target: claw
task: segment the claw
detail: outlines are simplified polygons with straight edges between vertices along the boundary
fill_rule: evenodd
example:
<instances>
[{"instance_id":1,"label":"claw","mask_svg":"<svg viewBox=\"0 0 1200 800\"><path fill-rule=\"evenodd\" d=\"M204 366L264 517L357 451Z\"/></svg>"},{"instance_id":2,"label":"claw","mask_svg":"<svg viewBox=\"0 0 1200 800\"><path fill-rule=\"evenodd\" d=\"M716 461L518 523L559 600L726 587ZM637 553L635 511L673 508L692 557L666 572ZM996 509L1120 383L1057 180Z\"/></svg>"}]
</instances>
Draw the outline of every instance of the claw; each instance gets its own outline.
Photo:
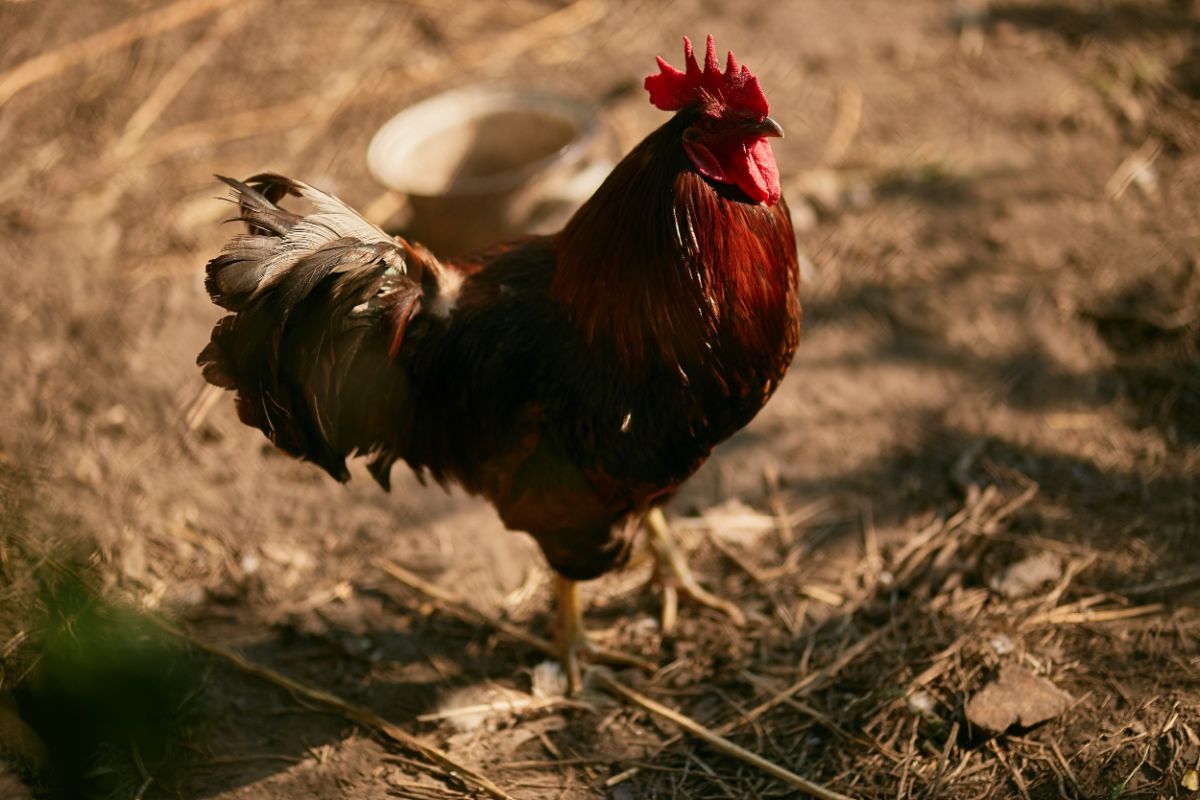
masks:
<instances>
[{"instance_id":1,"label":"claw","mask_svg":"<svg viewBox=\"0 0 1200 800\"><path fill-rule=\"evenodd\" d=\"M568 692L574 696L583 688L584 662L603 664L624 668L632 667L651 672L655 669L654 665L637 657L598 647L591 643L582 622L582 605L578 582L557 576L555 585L556 613L555 643L559 651L559 658L568 681Z\"/></svg>"},{"instance_id":2,"label":"claw","mask_svg":"<svg viewBox=\"0 0 1200 800\"><path fill-rule=\"evenodd\" d=\"M650 546L656 559L655 580L661 585L663 594L662 619L662 631L667 634L673 629L677 620L679 594L695 603L712 608L724 614L739 628L747 623L743 613L735 604L714 595L702 587L692 573L683 554L675 542L665 518L660 509L656 508L647 513L646 521Z\"/></svg>"}]
</instances>

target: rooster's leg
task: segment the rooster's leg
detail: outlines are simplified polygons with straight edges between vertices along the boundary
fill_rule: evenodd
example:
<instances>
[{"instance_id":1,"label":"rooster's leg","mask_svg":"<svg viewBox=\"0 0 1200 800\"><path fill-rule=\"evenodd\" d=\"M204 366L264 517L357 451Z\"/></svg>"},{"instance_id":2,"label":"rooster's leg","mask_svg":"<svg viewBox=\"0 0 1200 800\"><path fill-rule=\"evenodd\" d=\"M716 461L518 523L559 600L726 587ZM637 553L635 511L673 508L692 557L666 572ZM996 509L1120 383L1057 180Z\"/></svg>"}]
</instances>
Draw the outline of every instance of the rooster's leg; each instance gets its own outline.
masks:
<instances>
[{"instance_id":1,"label":"rooster's leg","mask_svg":"<svg viewBox=\"0 0 1200 800\"><path fill-rule=\"evenodd\" d=\"M569 693L576 694L582 686L582 666L584 662L603 663L616 667L634 667L652 672L655 666L636 657L598 647L591 643L583 623L583 606L579 583L561 576L555 576L556 620L555 641L561 663L567 678Z\"/></svg>"},{"instance_id":2,"label":"rooster's leg","mask_svg":"<svg viewBox=\"0 0 1200 800\"><path fill-rule=\"evenodd\" d=\"M560 660L568 682L568 689L571 694L577 693L582 684L581 655L585 654L590 647L582 617L582 603L578 582L557 575L555 579L556 614L555 641L560 653Z\"/></svg>"},{"instance_id":3,"label":"rooster's leg","mask_svg":"<svg viewBox=\"0 0 1200 800\"><path fill-rule=\"evenodd\" d=\"M733 623L740 626L745 624L745 617L736 605L712 594L701 586L691 572L684 555L677 545L661 510L655 507L646 516L649 543L656 561L655 579L662 586L663 602L661 625L663 632L669 632L676 623L679 594L692 601L719 611L729 617Z\"/></svg>"}]
</instances>

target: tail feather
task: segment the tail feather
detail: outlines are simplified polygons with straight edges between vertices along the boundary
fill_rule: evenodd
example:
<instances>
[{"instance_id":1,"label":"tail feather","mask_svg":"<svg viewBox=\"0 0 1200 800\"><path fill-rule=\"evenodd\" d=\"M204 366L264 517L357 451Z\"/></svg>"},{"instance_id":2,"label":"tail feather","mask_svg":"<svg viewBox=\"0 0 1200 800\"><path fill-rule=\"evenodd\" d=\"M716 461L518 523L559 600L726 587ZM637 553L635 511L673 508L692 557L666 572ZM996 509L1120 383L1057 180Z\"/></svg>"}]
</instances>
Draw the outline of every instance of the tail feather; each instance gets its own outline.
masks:
<instances>
[{"instance_id":1,"label":"tail feather","mask_svg":"<svg viewBox=\"0 0 1200 800\"><path fill-rule=\"evenodd\" d=\"M442 270L431 256L385 234L340 201L305 184L275 175L258 175L245 182L221 178L233 191L240 215L250 232L234 236L207 267L206 287L215 304L234 312L220 320L197 360L208 382L236 392L240 420L263 431L282 450L319 464L339 480L349 479L344 460L351 454L372 454L371 472L386 489L391 464L403 454L406 437L403 422L408 389L403 365L394 363L408 324L421 306L425 278ZM301 216L276 204L287 195L301 196L316 210Z\"/></svg>"},{"instance_id":2,"label":"tail feather","mask_svg":"<svg viewBox=\"0 0 1200 800\"><path fill-rule=\"evenodd\" d=\"M208 267L205 283L206 289L216 303L230 310L240 310L258 287L264 276L264 265L274 252L278 238L262 235L247 234L236 236L227 244L222 254L212 260Z\"/></svg>"},{"instance_id":3,"label":"tail feather","mask_svg":"<svg viewBox=\"0 0 1200 800\"><path fill-rule=\"evenodd\" d=\"M261 174L251 178L245 183L223 176L216 177L234 190L239 205L240 219L248 224L252 233L271 233L283 238L300 219L298 215L283 209L275 204L287 194L301 196L300 187L288 178L270 174Z\"/></svg>"}]
</instances>

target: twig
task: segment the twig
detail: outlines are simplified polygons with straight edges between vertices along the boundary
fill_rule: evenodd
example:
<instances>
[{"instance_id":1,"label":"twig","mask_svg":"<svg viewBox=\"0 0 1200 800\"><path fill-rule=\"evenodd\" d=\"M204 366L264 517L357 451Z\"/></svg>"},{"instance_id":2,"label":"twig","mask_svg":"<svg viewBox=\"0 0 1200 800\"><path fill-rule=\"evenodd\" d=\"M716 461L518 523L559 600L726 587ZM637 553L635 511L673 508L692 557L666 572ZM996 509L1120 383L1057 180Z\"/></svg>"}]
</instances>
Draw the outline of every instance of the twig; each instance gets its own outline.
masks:
<instances>
[{"instance_id":1,"label":"twig","mask_svg":"<svg viewBox=\"0 0 1200 800\"><path fill-rule=\"evenodd\" d=\"M1011 500L987 517L987 519L979 524L979 529L985 533L993 533L998 525L1027 504L1038 494L1040 487L1036 482L1030 481L1024 490L1016 497Z\"/></svg>"},{"instance_id":2,"label":"twig","mask_svg":"<svg viewBox=\"0 0 1200 800\"><path fill-rule=\"evenodd\" d=\"M1119 596L1129 597L1158 594L1163 592L1180 590L1195 584L1200 584L1200 569L1194 569L1187 572L1155 581L1132 586L1112 592Z\"/></svg>"},{"instance_id":3,"label":"twig","mask_svg":"<svg viewBox=\"0 0 1200 800\"><path fill-rule=\"evenodd\" d=\"M230 650L195 638L185 630L155 616L149 615L144 618L171 636L198 650L220 658L246 673L268 681L306 699L332 707L353 721L375 730L403 746L419 754L454 778L474 785L492 797L501 800L517 800L484 776L457 762L441 750L425 744L369 709L354 705L326 691L308 686L262 665L257 664ZM71 567L55 558L47 556L44 561L91 594L92 590L88 583ZM13 533L14 537L28 546L33 545L27 536Z\"/></svg>"},{"instance_id":4,"label":"twig","mask_svg":"<svg viewBox=\"0 0 1200 800\"><path fill-rule=\"evenodd\" d=\"M300 125L308 118L313 104L319 101L323 94L317 94L264 107L192 122L182 123L145 142L123 160L111 150L91 168L83 171L80 179L64 190L64 194L80 192L95 185L122 178L196 147L212 147L232 141Z\"/></svg>"},{"instance_id":5,"label":"twig","mask_svg":"<svg viewBox=\"0 0 1200 800\"><path fill-rule=\"evenodd\" d=\"M447 708L437 711L419 715L416 719L421 722L434 722L468 716L495 714L503 712L536 711L551 708L570 708L588 711L595 711L594 707L586 703L561 697L540 698L522 694L498 698L490 703L483 703L466 706Z\"/></svg>"},{"instance_id":6,"label":"twig","mask_svg":"<svg viewBox=\"0 0 1200 800\"><path fill-rule=\"evenodd\" d=\"M1059 601L1073 580L1093 563L1097 558L1096 554L1088 554L1085 558L1071 560L1065 569L1061 578L1047 595L1045 600L1041 604L1044 609L1052 609L1058 606Z\"/></svg>"},{"instance_id":7,"label":"twig","mask_svg":"<svg viewBox=\"0 0 1200 800\"><path fill-rule=\"evenodd\" d=\"M989 485L976 495L970 496L961 509L944 521L933 523L915 536L894 555L893 560L894 586L904 586L922 567L926 566L930 555L941 548L943 544L942 539L950 536L960 528L983 513L986 508L990 507L999 495L999 490L993 485Z\"/></svg>"},{"instance_id":8,"label":"twig","mask_svg":"<svg viewBox=\"0 0 1200 800\"><path fill-rule=\"evenodd\" d=\"M946 766L951 752L957 740L959 729L959 722L955 720L952 725L939 758L938 765L934 780L928 796L932 800L936 800L940 794L942 781L945 775Z\"/></svg>"},{"instance_id":9,"label":"twig","mask_svg":"<svg viewBox=\"0 0 1200 800\"><path fill-rule=\"evenodd\" d=\"M560 769L567 766L595 766L608 765L612 763L611 759L601 758L574 757L551 760L543 759L537 759L518 761L508 761L496 765L499 770L547 769L545 768Z\"/></svg>"},{"instance_id":10,"label":"twig","mask_svg":"<svg viewBox=\"0 0 1200 800\"><path fill-rule=\"evenodd\" d=\"M576 0L575 2L524 26L498 36L484 37L461 48L454 55L455 61L478 62L496 62L517 57L542 41L559 40L576 31L602 20L609 12L606 4L595 0Z\"/></svg>"},{"instance_id":11,"label":"twig","mask_svg":"<svg viewBox=\"0 0 1200 800\"><path fill-rule=\"evenodd\" d=\"M823 509L824 504L812 504L779 517L773 514L744 513L740 514L714 514L710 516L692 517L685 517L672 520L671 528L676 531L704 531L719 528L744 530L748 532L766 532L777 529L781 525L795 526L811 520L815 515L811 509ZM776 576L768 575L768 579Z\"/></svg>"},{"instance_id":12,"label":"twig","mask_svg":"<svg viewBox=\"0 0 1200 800\"><path fill-rule=\"evenodd\" d=\"M605 782L606 788L610 788L637 775L641 768L637 766L625 770L609 778Z\"/></svg>"},{"instance_id":13,"label":"twig","mask_svg":"<svg viewBox=\"0 0 1200 800\"><path fill-rule=\"evenodd\" d=\"M846 650L833 662L821 670L807 675L799 681L743 715L733 722L727 724L718 730L723 735L741 726L759 718L777 706L803 693L818 682L832 677L870 649L873 645L890 630L887 626L872 631Z\"/></svg>"},{"instance_id":14,"label":"twig","mask_svg":"<svg viewBox=\"0 0 1200 800\"><path fill-rule=\"evenodd\" d=\"M1052 752L1062 767L1075 790L1076 794L1082 796L1083 793L1082 788L1071 767L1068 761L1064 756L1057 743L1052 740L1049 745Z\"/></svg>"},{"instance_id":15,"label":"twig","mask_svg":"<svg viewBox=\"0 0 1200 800\"><path fill-rule=\"evenodd\" d=\"M129 160L139 168L145 168L185 150L200 146L210 146L300 124L308 117L314 104L324 93L292 100L261 108L250 109L209 119L180 124L151 140ZM114 171L124 167L125 163L118 159L107 159L102 166Z\"/></svg>"},{"instance_id":16,"label":"twig","mask_svg":"<svg viewBox=\"0 0 1200 800\"><path fill-rule=\"evenodd\" d=\"M789 697L784 703L802 714L809 717L839 737L851 742L876 750L881 755L895 763L900 760L897 755L869 737L859 734L852 733L839 726L836 721L814 708ZM778 691L771 681L746 670L741 670L740 676L761 691L767 692Z\"/></svg>"},{"instance_id":17,"label":"twig","mask_svg":"<svg viewBox=\"0 0 1200 800\"><path fill-rule=\"evenodd\" d=\"M375 730L440 767L448 774L470 784L500 800L516 800L485 776L456 761L443 751L422 742L369 709L352 704L327 691L309 686L264 666L251 662L239 654L218 645L202 641L166 621L151 617L152 621L163 630L198 650L223 659L241 671L272 683L306 699L333 708L352 721Z\"/></svg>"},{"instance_id":18,"label":"twig","mask_svg":"<svg viewBox=\"0 0 1200 800\"><path fill-rule=\"evenodd\" d=\"M1146 173L1162 151L1162 144L1153 137L1149 137L1139 148L1124 159L1111 176L1106 184L1106 193L1111 200L1119 200L1126 190L1139 176Z\"/></svg>"},{"instance_id":19,"label":"twig","mask_svg":"<svg viewBox=\"0 0 1200 800\"><path fill-rule=\"evenodd\" d=\"M120 137L112 148L118 158L126 158L134 152L143 136L203 65L216 51L220 45L253 5L252 0L224 10L200 39L172 64L151 92L129 118Z\"/></svg>"},{"instance_id":20,"label":"twig","mask_svg":"<svg viewBox=\"0 0 1200 800\"><path fill-rule=\"evenodd\" d=\"M1036 614L1025 621L1024 626L1074 624L1118 621L1160 613L1167 608L1164 604L1156 603L1137 607L1110 609L1091 609L1076 611L1057 609Z\"/></svg>"},{"instance_id":21,"label":"twig","mask_svg":"<svg viewBox=\"0 0 1200 800\"><path fill-rule=\"evenodd\" d=\"M1001 764L1009 773L1020 794L1024 800L1031 800L1023 778L1020 773L1012 763L1004 756L1002 748L996 744L995 740L989 740L988 745Z\"/></svg>"},{"instance_id":22,"label":"twig","mask_svg":"<svg viewBox=\"0 0 1200 800\"><path fill-rule=\"evenodd\" d=\"M811 599L832 607L839 607L846 602L845 597L838 593L817 584L805 583L797 587L799 592L803 595Z\"/></svg>"},{"instance_id":23,"label":"twig","mask_svg":"<svg viewBox=\"0 0 1200 800\"><path fill-rule=\"evenodd\" d=\"M851 800L849 797L808 780L739 746L688 717L625 686L605 672L598 671L592 676L600 686L645 709L672 722L725 754L758 768L778 779L821 800Z\"/></svg>"},{"instance_id":24,"label":"twig","mask_svg":"<svg viewBox=\"0 0 1200 800\"><path fill-rule=\"evenodd\" d=\"M76 191L111 179L116 174L128 174L137 169L143 169L195 147L208 147L288 128L296 129L287 150L294 153L307 147L343 105L352 87L360 97L366 92L347 83L355 75L361 77L366 70L354 70L349 73L336 75L322 90L309 96L264 107L177 125L121 157L112 151L70 191ZM461 47L443 58L423 60L397 70L388 84L402 82L409 91L437 82L451 65L458 70L466 63L490 62L503 57L515 57L543 40L565 35L598 21L606 11L604 5L593 0L577 0L573 4L496 39L490 39L483 45L474 44ZM234 0L204 0L216 9ZM369 64L374 63L378 45L363 58ZM0 76L0 106L4 100L4 76ZM180 0L180 3L197 3L203 0Z\"/></svg>"},{"instance_id":25,"label":"twig","mask_svg":"<svg viewBox=\"0 0 1200 800\"><path fill-rule=\"evenodd\" d=\"M776 529L781 550L789 550L795 543L795 533L794 526L787 520L787 511L781 493L779 470L773 462L764 467L763 481L768 505L772 514L777 521Z\"/></svg>"},{"instance_id":26,"label":"twig","mask_svg":"<svg viewBox=\"0 0 1200 800\"><path fill-rule=\"evenodd\" d=\"M202 425L209 414L225 392L219 387L205 383L187 407L184 420L187 431L194 431Z\"/></svg>"},{"instance_id":27,"label":"twig","mask_svg":"<svg viewBox=\"0 0 1200 800\"><path fill-rule=\"evenodd\" d=\"M339 71L333 76L330 86L315 99L305 125L299 126L289 135L284 151L294 156L301 156L315 142L322 139L332 120L343 110L361 97L366 86L375 82L381 60L403 46L396 41L396 29L386 23L383 10L374 9L360 15L364 28L379 31L366 48L356 54L352 64L347 68Z\"/></svg>"},{"instance_id":28,"label":"twig","mask_svg":"<svg viewBox=\"0 0 1200 800\"><path fill-rule=\"evenodd\" d=\"M890 628L884 627L872 631L846 650L832 663L819 671L809 674L804 678L738 718L716 729L718 735L724 736L741 726L752 722L779 705L791 701L812 691L818 683L831 678L870 649ZM611 787L638 774L639 767L633 767L617 776L612 776L605 785ZM663 742L658 749L660 751L678 742L683 736L676 735Z\"/></svg>"},{"instance_id":29,"label":"twig","mask_svg":"<svg viewBox=\"0 0 1200 800\"><path fill-rule=\"evenodd\" d=\"M141 800L154 780L153 775L149 773L145 765L136 742L131 742L131 753L136 767L142 779L142 783L132 797L132 800Z\"/></svg>"},{"instance_id":30,"label":"twig","mask_svg":"<svg viewBox=\"0 0 1200 800\"><path fill-rule=\"evenodd\" d=\"M173 3L133 17L95 34L32 58L0 74L0 106L27 87L60 73L88 59L100 56L142 38L159 34L216 11L231 4L234 0L178 0Z\"/></svg>"},{"instance_id":31,"label":"twig","mask_svg":"<svg viewBox=\"0 0 1200 800\"><path fill-rule=\"evenodd\" d=\"M761 588L766 588L768 580L757 566L736 552L725 542L721 538L712 527L705 531L707 541L719 552L743 572L750 577L753 582Z\"/></svg>"},{"instance_id":32,"label":"twig","mask_svg":"<svg viewBox=\"0 0 1200 800\"><path fill-rule=\"evenodd\" d=\"M376 559L376 566L401 583L418 592L439 601L448 612L469 624L488 626L515 640L556 658L561 657L561 650L550 641L529 633L521 628L477 609L451 593L423 579L388 559ZM647 672L653 672L656 666L645 660L625 654L595 647L596 654L606 660L637 668Z\"/></svg>"},{"instance_id":33,"label":"twig","mask_svg":"<svg viewBox=\"0 0 1200 800\"><path fill-rule=\"evenodd\" d=\"M931 665L911 680L908 685L905 696L910 696L919 688L925 686L942 674L949 668L949 658L962 649L972 638L972 634L964 634L930 659Z\"/></svg>"},{"instance_id":34,"label":"twig","mask_svg":"<svg viewBox=\"0 0 1200 800\"><path fill-rule=\"evenodd\" d=\"M408 587L440 602L454 615L464 619L471 624L480 624L491 627L520 642L552 656L557 655L557 651L552 642L532 634L503 620L492 617L466 604L456 596L414 574L389 559L377 559L376 565L393 578Z\"/></svg>"},{"instance_id":35,"label":"twig","mask_svg":"<svg viewBox=\"0 0 1200 800\"><path fill-rule=\"evenodd\" d=\"M831 166L836 165L844 156L858 131L861 119L863 94L858 84L849 83L840 87L838 92L837 115L834 129L827 142L821 162Z\"/></svg>"}]
</instances>

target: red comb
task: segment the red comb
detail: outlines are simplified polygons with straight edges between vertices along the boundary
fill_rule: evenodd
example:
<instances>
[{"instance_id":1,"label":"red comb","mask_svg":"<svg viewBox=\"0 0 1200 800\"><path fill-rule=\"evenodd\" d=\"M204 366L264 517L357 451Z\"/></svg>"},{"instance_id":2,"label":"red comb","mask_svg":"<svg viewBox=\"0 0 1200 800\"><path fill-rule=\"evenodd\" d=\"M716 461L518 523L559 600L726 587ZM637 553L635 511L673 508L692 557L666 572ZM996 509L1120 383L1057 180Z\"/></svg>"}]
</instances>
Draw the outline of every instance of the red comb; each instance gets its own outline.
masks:
<instances>
[{"instance_id":1,"label":"red comb","mask_svg":"<svg viewBox=\"0 0 1200 800\"><path fill-rule=\"evenodd\" d=\"M718 65L714 40L711 34L708 38L704 69L699 68L690 39L683 37L687 72L678 71L660 57L655 57L661 72L646 77L644 86L650 94L651 103L662 110L676 110L692 103L712 98L728 107L737 107L765 117L768 113L768 103L756 77L744 66L739 67L732 51L728 53L725 72L721 72Z\"/></svg>"}]
</instances>

